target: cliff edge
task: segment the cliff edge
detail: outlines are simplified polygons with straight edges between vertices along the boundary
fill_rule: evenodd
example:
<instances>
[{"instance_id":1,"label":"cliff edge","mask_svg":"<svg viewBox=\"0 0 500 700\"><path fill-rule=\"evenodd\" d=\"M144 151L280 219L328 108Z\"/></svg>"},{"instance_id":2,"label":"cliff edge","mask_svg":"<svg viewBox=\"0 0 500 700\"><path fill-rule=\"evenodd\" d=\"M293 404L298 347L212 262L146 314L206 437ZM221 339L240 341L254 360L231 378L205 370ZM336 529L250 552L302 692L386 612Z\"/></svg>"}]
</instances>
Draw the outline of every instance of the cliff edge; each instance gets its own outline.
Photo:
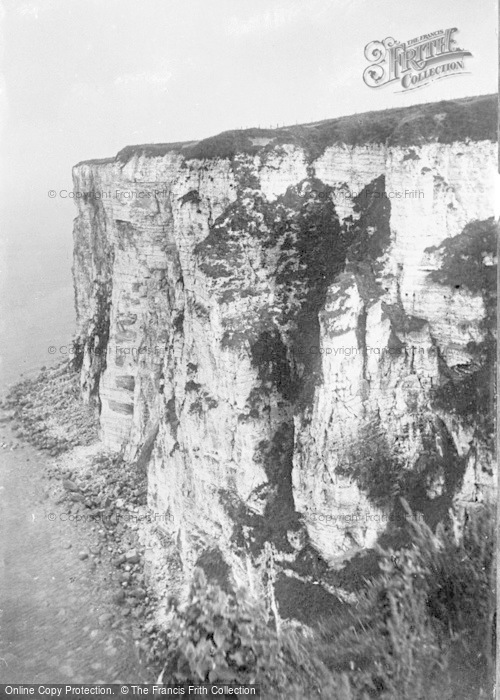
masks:
<instances>
[{"instance_id":1,"label":"cliff edge","mask_svg":"<svg viewBox=\"0 0 500 700\"><path fill-rule=\"evenodd\" d=\"M401 496L432 525L447 517L450 507L466 508L493 495L493 389L495 349L496 231L494 205L497 182L496 97L488 96L360 115L284 129L232 131L200 142L126 147L115 158L79 163L73 172L78 213L74 227L74 279L78 328L76 344L83 396L98 405L103 443L148 470L148 503L153 513L166 515L145 530L152 578L174 587L198 564L220 580L244 581L260 568L273 569L275 591L284 614L292 614L290 591L309 596L312 582L325 596L338 586L349 560L397 530L404 522Z\"/></svg>"}]
</instances>

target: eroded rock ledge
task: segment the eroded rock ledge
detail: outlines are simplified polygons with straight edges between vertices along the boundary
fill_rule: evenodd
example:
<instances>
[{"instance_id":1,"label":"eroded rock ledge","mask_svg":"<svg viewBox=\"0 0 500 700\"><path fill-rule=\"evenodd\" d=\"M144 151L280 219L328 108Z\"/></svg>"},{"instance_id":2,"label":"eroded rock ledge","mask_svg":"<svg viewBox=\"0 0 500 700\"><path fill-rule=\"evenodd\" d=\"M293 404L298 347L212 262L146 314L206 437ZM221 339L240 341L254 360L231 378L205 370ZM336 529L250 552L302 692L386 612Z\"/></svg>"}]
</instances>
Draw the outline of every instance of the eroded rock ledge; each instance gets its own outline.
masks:
<instances>
[{"instance_id":1,"label":"eroded rock ledge","mask_svg":"<svg viewBox=\"0 0 500 700\"><path fill-rule=\"evenodd\" d=\"M444 518L453 503L464 506L490 497L493 488L492 441L495 263L494 193L497 163L495 98L485 97L357 116L289 129L232 132L197 143L128 147L111 160L82 162L74 168L74 188L80 195L74 230L74 273L83 395L99 404L103 441L149 469L149 505L170 515L150 533L151 571L160 571L168 557L179 553L186 574L196 562L237 580L247 579L258 563L272 558L279 570L278 592L308 580L325 580L325 571L373 544L402 520L401 495L432 524Z\"/></svg>"}]
</instances>

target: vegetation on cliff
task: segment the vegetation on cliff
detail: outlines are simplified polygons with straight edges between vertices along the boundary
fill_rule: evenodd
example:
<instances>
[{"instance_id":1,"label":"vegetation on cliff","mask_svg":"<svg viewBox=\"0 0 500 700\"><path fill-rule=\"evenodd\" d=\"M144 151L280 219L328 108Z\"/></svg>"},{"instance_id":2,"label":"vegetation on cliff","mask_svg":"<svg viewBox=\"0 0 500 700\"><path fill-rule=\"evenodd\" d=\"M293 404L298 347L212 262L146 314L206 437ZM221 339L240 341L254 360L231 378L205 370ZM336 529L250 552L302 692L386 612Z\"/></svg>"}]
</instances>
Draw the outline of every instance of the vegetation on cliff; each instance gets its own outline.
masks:
<instances>
[{"instance_id":1,"label":"vegetation on cliff","mask_svg":"<svg viewBox=\"0 0 500 700\"><path fill-rule=\"evenodd\" d=\"M381 144L405 146L417 145L427 142L451 143L461 141L497 140L497 97L493 95L444 101L346 116L314 123L273 129L255 128L229 131L195 142L138 145L125 147L116 156L116 162L125 163L135 156L161 157L170 152L182 155L186 160L223 158L232 159L238 154L246 153L251 155L287 144L303 147L312 161L322 155L327 147L336 144L356 145Z\"/></svg>"},{"instance_id":2,"label":"vegetation on cliff","mask_svg":"<svg viewBox=\"0 0 500 700\"><path fill-rule=\"evenodd\" d=\"M496 262L498 227L495 220L491 218L483 221L473 221L467 224L461 234L445 240L439 247L428 248L427 253L436 253L441 256L441 265L439 269L431 272L429 276L432 281L455 290L464 289L473 294L481 294L486 312L483 323L486 332L485 339L479 343L471 341L466 347L473 359L469 366L462 366L453 372L441 361L444 380L434 393L434 401L437 408L450 410L456 415L469 420L477 422L479 434L484 441L492 441L494 433L495 396L496 326L497 298L497 266Z\"/></svg>"},{"instance_id":3,"label":"vegetation on cliff","mask_svg":"<svg viewBox=\"0 0 500 700\"><path fill-rule=\"evenodd\" d=\"M494 516L489 507L481 506L470 513L460 534L451 527L438 526L435 532L412 514L404 503L407 510L412 537L408 545L398 550L380 550L379 574L371 579L357 594L357 602L344 613L325 620L307 633L280 620L272 606L243 590L225 592L197 569L187 601L180 605L174 598L170 602L171 625L156 647L156 654L164 663L161 676L164 682L205 682L256 683L261 686L264 698L327 698L331 700L433 700L490 697L494 661L495 605Z\"/></svg>"}]
</instances>

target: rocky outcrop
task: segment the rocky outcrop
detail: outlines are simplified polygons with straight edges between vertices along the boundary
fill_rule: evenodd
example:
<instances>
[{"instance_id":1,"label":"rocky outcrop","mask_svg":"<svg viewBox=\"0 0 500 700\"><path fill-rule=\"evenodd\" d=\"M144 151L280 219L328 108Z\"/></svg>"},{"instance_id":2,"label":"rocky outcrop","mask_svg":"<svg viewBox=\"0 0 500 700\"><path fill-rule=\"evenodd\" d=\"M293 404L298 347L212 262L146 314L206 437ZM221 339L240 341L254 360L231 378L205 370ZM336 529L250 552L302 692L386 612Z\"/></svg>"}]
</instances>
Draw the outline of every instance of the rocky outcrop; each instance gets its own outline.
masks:
<instances>
[{"instance_id":1,"label":"rocky outcrop","mask_svg":"<svg viewBox=\"0 0 500 700\"><path fill-rule=\"evenodd\" d=\"M99 404L103 442L132 460L149 465L149 505L154 511L168 514L151 536L152 566L159 565L160 551L180 556L184 571L207 558L236 579L246 577L256 562L273 558L289 578L308 580L365 548L402 521L401 495L432 524L443 518L454 501L465 504L488 498L493 487L491 414L494 344L495 240L494 210L497 160L495 98L478 98L351 117L293 129L232 132L198 143L129 147L113 159L80 163L73 172L78 211L75 227L74 277L78 325L77 345L83 395Z\"/></svg>"}]
</instances>

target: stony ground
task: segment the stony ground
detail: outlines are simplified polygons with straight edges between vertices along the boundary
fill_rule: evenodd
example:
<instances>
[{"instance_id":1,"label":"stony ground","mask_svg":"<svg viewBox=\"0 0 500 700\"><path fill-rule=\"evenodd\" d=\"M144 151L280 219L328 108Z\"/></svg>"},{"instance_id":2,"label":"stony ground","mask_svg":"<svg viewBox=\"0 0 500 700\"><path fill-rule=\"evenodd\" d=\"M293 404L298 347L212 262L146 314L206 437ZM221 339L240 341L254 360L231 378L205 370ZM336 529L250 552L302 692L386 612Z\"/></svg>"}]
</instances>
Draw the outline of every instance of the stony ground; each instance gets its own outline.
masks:
<instances>
[{"instance_id":1,"label":"stony ground","mask_svg":"<svg viewBox=\"0 0 500 700\"><path fill-rule=\"evenodd\" d=\"M119 455L106 451L98 439L97 415L94 408L82 404L79 391L78 376L68 363L52 369L44 370L35 380L25 380L12 388L0 406L0 423L9 424L15 439L1 444L3 450L16 450L26 441L51 456L43 468L43 476L48 481L47 498L55 504L50 517L62 518L79 529L81 544L75 556L94 570L98 568L107 571L108 588L112 593L110 607L99 615L99 624L132 636L154 679L156 651L161 635L156 628L154 613L157 602L147 587L144 575L144 548L140 542L141 523L146 516L146 471L139 472L134 464L126 464Z\"/></svg>"},{"instance_id":2,"label":"stony ground","mask_svg":"<svg viewBox=\"0 0 500 700\"><path fill-rule=\"evenodd\" d=\"M82 405L80 397L78 373L72 371L70 363L64 363L54 368L42 370L37 378L24 380L12 387L0 407L5 411L2 421L11 420L11 427L16 437L26 441L39 449L46 451L52 456L57 456L78 446L92 444L98 439L98 430L95 407Z\"/></svg>"}]
</instances>

